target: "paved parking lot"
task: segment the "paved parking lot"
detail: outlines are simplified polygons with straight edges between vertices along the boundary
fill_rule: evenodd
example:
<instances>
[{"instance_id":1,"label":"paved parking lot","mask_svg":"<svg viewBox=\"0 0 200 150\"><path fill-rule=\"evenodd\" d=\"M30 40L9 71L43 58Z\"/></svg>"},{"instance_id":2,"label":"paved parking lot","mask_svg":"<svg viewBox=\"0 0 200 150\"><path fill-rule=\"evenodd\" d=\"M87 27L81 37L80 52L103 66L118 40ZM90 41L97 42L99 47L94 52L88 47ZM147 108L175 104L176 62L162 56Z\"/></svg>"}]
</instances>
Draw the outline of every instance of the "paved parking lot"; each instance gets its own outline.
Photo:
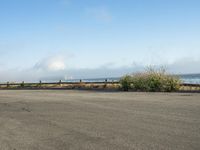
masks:
<instances>
[{"instance_id":1,"label":"paved parking lot","mask_svg":"<svg viewBox=\"0 0 200 150\"><path fill-rule=\"evenodd\" d=\"M171 93L154 93L110 92L94 92L86 91L54 90L2 90L0 93L0 150L147 150L151 149L154 150L158 149L169 150L200 150L200 94Z\"/></svg>"}]
</instances>

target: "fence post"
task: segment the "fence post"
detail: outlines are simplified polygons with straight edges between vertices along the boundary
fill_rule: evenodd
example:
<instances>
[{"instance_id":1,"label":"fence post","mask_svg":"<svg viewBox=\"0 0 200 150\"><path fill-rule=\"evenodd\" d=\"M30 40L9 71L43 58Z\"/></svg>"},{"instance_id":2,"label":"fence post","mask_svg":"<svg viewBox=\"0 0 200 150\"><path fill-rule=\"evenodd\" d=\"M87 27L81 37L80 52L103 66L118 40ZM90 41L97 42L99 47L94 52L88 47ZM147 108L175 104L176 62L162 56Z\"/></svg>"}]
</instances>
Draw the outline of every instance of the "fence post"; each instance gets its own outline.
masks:
<instances>
[{"instance_id":1,"label":"fence post","mask_svg":"<svg viewBox=\"0 0 200 150\"><path fill-rule=\"evenodd\" d=\"M107 84L108 80L106 78L105 81L104 88L108 87L107 86Z\"/></svg>"},{"instance_id":2,"label":"fence post","mask_svg":"<svg viewBox=\"0 0 200 150\"><path fill-rule=\"evenodd\" d=\"M59 84L61 87L62 84L62 80L59 80Z\"/></svg>"},{"instance_id":3,"label":"fence post","mask_svg":"<svg viewBox=\"0 0 200 150\"><path fill-rule=\"evenodd\" d=\"M39 86L41 87L42 83L41 79L39 82Z\"/></svg>"},{"instance_id":4,"label":"fence post","mask_svg":"<svg viewBox=\"0 0 200 150\"><path fill-rule=\"evenodd\" d=\"M22 81L21 86L22 87L24 87L24 81Z\"/></svg>"},{"instance_id":5,"label":"fence post","mask_svg":"<svg viewBox=\"0 0 200 150\"><path fill-rule=\"evenodd\" d=\"M9 86L9 82L7 82L7 89Z\"/></svg>"}]
</instances>

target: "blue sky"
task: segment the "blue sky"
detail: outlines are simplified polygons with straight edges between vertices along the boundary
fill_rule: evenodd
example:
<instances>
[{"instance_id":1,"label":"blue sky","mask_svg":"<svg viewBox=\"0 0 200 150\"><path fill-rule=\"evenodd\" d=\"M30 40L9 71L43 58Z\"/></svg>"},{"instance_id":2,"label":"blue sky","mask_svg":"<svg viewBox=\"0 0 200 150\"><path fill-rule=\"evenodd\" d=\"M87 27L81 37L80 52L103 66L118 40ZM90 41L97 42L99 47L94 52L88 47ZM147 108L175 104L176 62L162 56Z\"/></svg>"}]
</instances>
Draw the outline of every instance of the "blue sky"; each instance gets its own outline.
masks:
<instances>
[{"instance_id":1,"label":"blue sky","mask_svg":"<svg viewBox=\"0 0 200 150\"><path fill-rule=\"evenodd\" d=\"M23 80L38 80L47 76L54 76L70 78L84 78L97 77L120 76L126 73L137 71L148 65L165 66L170 72L177 73L200 73L200 1L196 0L97 0L0 0L0 80L5 81L10 80L14 81Z\"/></svg>"}]
</instances>

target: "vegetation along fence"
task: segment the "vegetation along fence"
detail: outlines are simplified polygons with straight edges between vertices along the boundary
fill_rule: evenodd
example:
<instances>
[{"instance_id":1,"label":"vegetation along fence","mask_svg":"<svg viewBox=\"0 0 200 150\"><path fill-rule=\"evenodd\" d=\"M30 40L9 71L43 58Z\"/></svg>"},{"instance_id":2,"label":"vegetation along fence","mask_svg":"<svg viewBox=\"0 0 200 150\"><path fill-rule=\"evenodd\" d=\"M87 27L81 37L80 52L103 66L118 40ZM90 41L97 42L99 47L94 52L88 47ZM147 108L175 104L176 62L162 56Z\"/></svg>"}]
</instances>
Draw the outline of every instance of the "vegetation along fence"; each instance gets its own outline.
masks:
<instances>
[{"instance_id":1,"label":"vegetation along fence","mask_svg":"<svg viewBox=\"0 0 200 150\"><path fill-rule=\"evenodd\" d=\"M0 89L117 89L119 90L121 86L119 81L109 81L106 79L105 81L101 81L93 82L94 81L88 82L88 81L86 82L82 80L81 80L78 82L66 82L59 80L61 81L55 82L42 82L42 81L30 83L27 82L27 83L23 81L24 82L19 83L11 82L4 83L0 83ZM200 92L200 84L195 84L181 83L180 86L179 91L183 92L185 91L196 92Z\"/></svg>"}]
</instances>

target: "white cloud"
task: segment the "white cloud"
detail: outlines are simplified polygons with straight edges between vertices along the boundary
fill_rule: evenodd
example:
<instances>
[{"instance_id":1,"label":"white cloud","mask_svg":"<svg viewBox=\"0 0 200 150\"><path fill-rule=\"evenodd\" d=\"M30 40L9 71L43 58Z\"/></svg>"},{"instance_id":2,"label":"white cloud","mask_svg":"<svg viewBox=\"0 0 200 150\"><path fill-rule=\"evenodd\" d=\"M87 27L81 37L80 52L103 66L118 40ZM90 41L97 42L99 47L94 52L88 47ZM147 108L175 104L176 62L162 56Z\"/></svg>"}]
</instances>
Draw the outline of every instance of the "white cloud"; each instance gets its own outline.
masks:
<instances>
[{"instance_id":1,"label":"white cloud","mask_svg":"<svg viewBox=\"0 0 200 150\"><path fill-rule=\"evenodd\" d=\"M36 64L34 67L34 69L38 70L47 71L60 71L66 69L66 67L65 58L61 56L52 56L54 57L49 57L44 59L37 63Z\"/></svg>"},{"instance_id":2,"label":"white cloud","mask_svg":"<svg viewBox=\"0 0 200 150\"><path fill-rule=\"evenodd\" d=\"M60 70L64 70L65 68L65 63L61 61L55 61L51 62L48 66L48 69L51 70L56 71Z\"/></svg>"}]
</instances>

